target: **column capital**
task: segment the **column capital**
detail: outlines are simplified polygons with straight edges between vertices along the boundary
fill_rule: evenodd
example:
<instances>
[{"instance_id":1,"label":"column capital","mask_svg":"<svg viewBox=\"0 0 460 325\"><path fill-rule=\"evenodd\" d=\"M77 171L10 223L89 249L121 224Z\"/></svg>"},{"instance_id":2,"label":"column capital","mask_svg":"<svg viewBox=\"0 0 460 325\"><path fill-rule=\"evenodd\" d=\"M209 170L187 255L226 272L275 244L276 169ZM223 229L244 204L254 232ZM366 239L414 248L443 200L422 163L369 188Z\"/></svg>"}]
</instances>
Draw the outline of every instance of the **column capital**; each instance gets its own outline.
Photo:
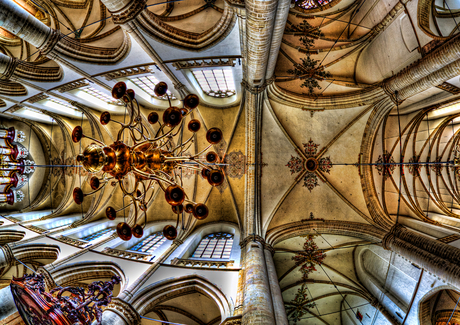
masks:
<instances>
[{"instance_id":1,"label":"column capital","mask_svg":"<svg viewBox=\"0 0 460 325\"><path fill-rule=\"evenodd\" d=\"M14 255L12 250L9 245L5 245L0 247L1 252L3 252L5 259L5 261L4 261L8 267L11 266L14 258Z\"/></svg>"},{"instance_id":2,"label":"column capital","mask_svg":"<svg viewBox=\"0 0 460 325\"><path fill-rule=\"evenodd\" d=\"M384 237L382 240L382 245L385 250L391 250L391 245L394 241L397 236L397 234L401 232L401 231L406 228L402 225L398 223L396 223L389 231Z\"/></svg>"},{"instance_id":3,"label":"column capital","mask_svg":"<svg viewBox=\"0 0 460 325\"><path fill-rule=\"evenodd\" d=\"M111 10L108 5L108 8L112 15L112 19L115 25L116 24L124 24L137 17L146 7L146 0L136 0L128 3L125 7L120 10L116 11L111 11ZM104 1L102 2L106 2L108 1Z\"/></svg>"},{"instance_id":4,"label":"column capital","mask_svg":"<svg viewBox=\"0 0 460 325\"><path fill-rule=\"evenodd\" d=\"M141 323L141 318L139 314L131 304L122 299L115 297L107 307L104 311L105 314L108 311L112 311L124 320L127 325L136 325Z\"/></svg>"},{"instance_id":5,"label":"column capital","mask_svg":"<svg viewBox=\"0 0 460 325\"><path fill-rule=\"evenodd\" d=\"M271 252L272 256L274 254L275 250L270 244L266 243L266 241L261 236L253 234L254 235L249 235L240 241L239 245L242 248L246 247L248 243L253 242L259 242L262 246L265 249Z\"/></svg>"},{"instance_id":6,"label":"column capital","mask_svg":"<svg viewBox=\"0 0 460 325\"><path fill-rule=\"evenodd\" d=\"M257 94L262 93L265 89L267 84L266 82L261 86L256 86L258 87L252 86L245 80L242 80L241 85L248 91L253 94Z\"/></svg>"},{"instance_id":7,"label":"column capital","mask_svg":"<svg viewBox=\"0 0 460 325\"><path fill-rule=\"evenodd\" d=\"M51 31L48 37L42 45L38 48L42 54L43 55L45 56L51 52L59 41L61 41L59 40L65 36L59 31L49 28L51 29Z\"/></svg>"},{"instance_id":8,"label":"column capital","mask_svg":"<svg viewBox=\"0 0 460 325\"><path fill-rule=\"evenodd\" d=\"M40 266L37 271L37 273L42 275L44 279L45 285L48 290L48 291L56 287L57 285L52 277L50 273L44 266Z\"/></svg>"},{"instance_id":9,"label":"column capital","mask_svg":"<svg viewBox=\"0 0 460 325\"><path fill-rule=\"evenodd\" d=\"M0 65L0 70L3 70L2 75L1 73L0 79L8 80L12 77L19 63L19 60L15 58L12 58L6 55L0 55L0 61L1 67Z\"/></svg>"}]
</instances>

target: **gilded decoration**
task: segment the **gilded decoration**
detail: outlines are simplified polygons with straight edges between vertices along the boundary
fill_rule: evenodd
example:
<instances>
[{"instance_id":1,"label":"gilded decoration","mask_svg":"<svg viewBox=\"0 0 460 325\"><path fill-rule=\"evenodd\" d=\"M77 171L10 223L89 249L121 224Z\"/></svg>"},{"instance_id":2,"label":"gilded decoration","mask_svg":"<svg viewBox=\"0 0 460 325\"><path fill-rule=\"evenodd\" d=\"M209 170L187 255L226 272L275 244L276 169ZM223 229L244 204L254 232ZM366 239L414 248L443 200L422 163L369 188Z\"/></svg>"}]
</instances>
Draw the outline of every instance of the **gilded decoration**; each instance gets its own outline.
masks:
<instances>
[{"instance_id":1,"label":"gilded decoration","mask_svg":"<svg viewBox=\"0 0 460 325\"><path fill-rule=\"evenodd\" d=\"M303 164L302 160L298 157L295 157L291 156L291 158L286 165L290 170L291 171L291 175L295 173L297 173L303 170Z\"/></svg>"},{"instance_id":2,"label":"gilded decoration","mask_svg":"<svg viewBox=\"0 0 460 325\"><path fill-rule=\"evenodd\" d=\"M387 150L383 155L379 155L379 156L376 162L377 165L375 167L379 174L379 175L383 176L384 180L388 179L393 173L396 167L394 158L392 156Z\"/></svg>"},{"instance_id":3,"label":"gilded decoration","mask_svg":"<svg viewBox=\"0 0 460 325\"><path fill-rule=\"evenodd\" d=\"M435 176L441 176L442 171L443 169L443 165L441 164L442 158L441 156L440 156L436 158L435 162L440 164L433 164L430 166L432 171L437 175Z\"/></svg>"},{"instance_id":4,"label":"gilded decoration","mask_svg":"<svg viewBox=\"0 0 460 325\"><path fill-rule=\"evenodd\" d=\"M307 187L307 188L310 192L317 186L319 186L318 179L316 173L307 172L304 178L304 185L302 186Z\"/></svg>"},{"instance_id":5,"label":"gilded decoration","mask_svg":"<svg viewBox=\"0 0 460 325\"><path fill-rule=\"evenodd\" d=\"M321 265L326 256L326 254L321 250L318 247L314 240L316 236L312 235L308 235L304 244L303 251L298 252L298 254L291 258L295 261L295 265L301 267L300 270L302 273L304 279L307 279L310 273L317 271L316 265Z\"/></svg>"},{"instance_id":6,"label":"gilded decoration","mask_svg":"<svg viewBox=\"0 0 460 325\"><path fill-rule=\"evenodd\" d=\"M408 167L409 173L415 177L419 177L420 175L421 165L417 165L414 163L419 163L420 161L420 156L414 156L409 159L409 165Z\"/></svg>"},{"instance_id":7,"label":"gilded decoration","mask_svg":"<svg viewBox=\"0 0 460 325\"><path fill-rule=\"evenodd\" d=\"M307 294L308 289L305 282L298 290L296 294L294 299L287 303L285 303L286 314L287 314L289 321L295 324L300 321L305 314L309 314L308 310L315 307L316 303L311 301L308 297L308 292Z\"/></svg>"},{"instance_id":8,"label":"gilded decoration","mask_svg":"<svg viewBox=\"0 0 460 325\"><path fill-rule=\"evenodd\" d=\"M304 182L303 187L307 187L310 192L317 186L319 186L318 178L317 173L318 170L324 173L330 174L330 171L333 165L329 157L319 158L318 155L318 149L320 145L315 143L311 138L307 143L303 143L306 159L305 163L301 158L292 156L288 162L285 166L289 168L292 174L301 172L305 171Z\"/></svg>"}]
</instances>

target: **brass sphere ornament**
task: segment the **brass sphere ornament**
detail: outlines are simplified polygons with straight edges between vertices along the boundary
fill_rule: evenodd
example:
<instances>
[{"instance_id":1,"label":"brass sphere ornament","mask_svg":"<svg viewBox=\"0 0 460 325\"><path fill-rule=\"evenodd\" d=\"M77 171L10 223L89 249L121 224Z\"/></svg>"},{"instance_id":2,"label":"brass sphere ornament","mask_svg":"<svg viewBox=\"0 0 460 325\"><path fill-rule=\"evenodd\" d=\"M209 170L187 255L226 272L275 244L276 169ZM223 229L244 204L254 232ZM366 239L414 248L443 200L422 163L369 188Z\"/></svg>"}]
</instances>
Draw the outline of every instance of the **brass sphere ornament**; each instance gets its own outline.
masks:
<instances>
[{"instance_id":1,"label":"brass sphere ornament","mask_svg":"<svg viewBox=\"0 0 460 325\"><path fill-rule=\"evenodd\" d=\"M120 187L124 198L132 201L127 205L123 200L123 206L115 208L110 206L105 209L106 217L110 220L116 220L118 212L131 207L135 217L128 222L120 220L117 226L117 234L121 239L142 238L147 220L148 208L154 197L153 192L164 191L166 201L171 207L173 213L177 215L177 224L179 224L179 217L188 218L192 216L200 220L205 219L209 213L207 206L191 200L183 186L182 172L189 169L199 172L212 186L218 186L223 183L224 177L217 153L208 150L224 138L220 129L212 128L207 131L205 136L209 145L194 155L184 154L193 145L202 123L197 119L191 119L191 114L199 105L199 97L192 93L183 98L181 106L172 105L168 90L168 85L164 82L160 82L155 85L154 92L157 97L168 100L169 106L160 117L157 112L150 112L144 120L134 91L123 82L119 82L112 88L112 97L126 106L127 117L123 123L111 119L111 114L107 111L102 113L99 120L101 125L106 125L111 122L121 125L114 143L107 145L101 140L85 135L81 126L75 127L72 132L72 140L75 144L87 139L82 151L76 158L77 163L91 174L101 172L102 176L92 176L88 182L92 192L84 193L83 184L73 190L73 201L79 205L83 203L85 196L92 195L104 189L107 184ZM173 241L177 236L177 228L169 224L164 229L164 236ZM190 137L178 143L173 141L178 134L182 134L185 128L192 133ZM140 221L144 216L144 227ZM156 129L153 133L152 128Z\"/></svg>"}]
</instances>

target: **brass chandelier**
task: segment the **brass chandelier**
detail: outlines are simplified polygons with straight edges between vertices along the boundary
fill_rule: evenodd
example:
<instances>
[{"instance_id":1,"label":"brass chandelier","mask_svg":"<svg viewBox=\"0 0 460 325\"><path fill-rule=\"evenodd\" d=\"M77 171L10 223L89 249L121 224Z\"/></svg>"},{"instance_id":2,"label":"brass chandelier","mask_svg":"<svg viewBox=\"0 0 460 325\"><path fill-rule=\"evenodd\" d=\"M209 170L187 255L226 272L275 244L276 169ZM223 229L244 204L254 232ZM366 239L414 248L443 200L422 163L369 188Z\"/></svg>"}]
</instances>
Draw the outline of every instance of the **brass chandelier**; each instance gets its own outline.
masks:
<instances>
[{"instance_id":1,"label":"brass chandelier","mask_svg":"<svg viewBox=\"0 0 460 325\"><path fill-rule=\"evenodd\" d=\"M120 238L126 241L134 237L141 239L146 222L147 205L153 198L155 182L163 192L166 200L172 207L173 212L177 214L177 226L168 225L164 227L163 234L168 240L176 239L179 216L185 212L190 213L198 220L206 219L209 211L206 204L191 201L183 189L182 169L198 170L211 186L220 186L224 180L224 175L219 166L217 153L208 150L214 145L219 143L223 137L221 130L217 128L208 129L206 139L209 144L205 149L194 155L185 155L186 150L194 143L194 135L175 146L171 140L185 128L185 118L199 105L199 97L194 94L189 94L182 100L183 108L173 107L167 91L169 86L164 82L158 83L153 90L158 97L166 96L170 107L164 111L162 118L163 124L159 120L159 115L155 112L150 113L147 119L150 124L158 124L159 128L155 135L151 135L141 117L140 107L135 97L135 92L127 87L124 82L119 82L112 88L112 96L118 100L122 100L129 113L129 122L125 124L112 119L108 111L101 113L100 122L103 126L113 122L121 125L116 141L109 146L98 140L84 135L81 126L75 127L72 133L72 142L79 143L83 137L95 141L88 146L75 159L89 173L103 172L101 177L93 176L90 180L92 192L84 194L80 187L76 187L73 192L73 198L76 204L81 205L84 198L101 190L110 182L114 186L119 185L124 197L129 197L132 202L118 210L107 206L106 213L107 219L114 220L118 212L130 206L134 207L134 226L132 227L126 222L120 222L117 226L117 233ZM200 120L193 119L188 122L188 130L195 134L201 129ZM129 174L134 176L134 186L128 189L124 182ZM133 142L132 146L125 144L122 139L125 129ZM144 227L140 225L139 213L145 213Z\"/></svg>"}]
</instances>

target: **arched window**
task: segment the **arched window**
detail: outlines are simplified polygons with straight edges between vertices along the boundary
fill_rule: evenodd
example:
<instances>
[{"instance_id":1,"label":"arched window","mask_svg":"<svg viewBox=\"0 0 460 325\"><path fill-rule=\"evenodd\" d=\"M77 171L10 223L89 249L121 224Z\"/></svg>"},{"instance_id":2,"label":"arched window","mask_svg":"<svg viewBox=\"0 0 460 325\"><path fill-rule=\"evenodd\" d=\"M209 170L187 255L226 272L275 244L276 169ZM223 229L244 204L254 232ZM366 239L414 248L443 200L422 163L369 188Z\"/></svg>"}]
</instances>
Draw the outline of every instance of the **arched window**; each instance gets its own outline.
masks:
<instances>
[{"instance_id":1,"label":"arched window","mask_svg":"<svg viewBox=\"0 0 460 325\"><path fill-rule=\"evenodd\" d=\"M224 98L234 96L236 92L232 69L207 69L199 70L195 69L192 72L199 84L203 91L206 95L219 98Z\"/></svg>"},{"instance_id":2,"label":"arched window","mask_svg":"<svg viewBox=\"0 0 460 325\"><path fill-rule=\"evenodd\" d=\"M230 258L234 235L232 234L220 232L220 233L209 234L203 238L194 253L192 257L195 258L209 258L228 259Z\"/></svg>"},{"instance_id":3,"label":"arched window","mask_svg":"<svg viewBox=\"0 0 460 325\"><path fill-rule=\"evenodd\" d=\"M86 236L80 239L87 241L92 241L108 233L113 231L113 229L111 228L106 228Z\"/></svg>"},{"instance_id":4,"label":"arched window","mask_svg":"<svg viewBox=\"0 0 460 325\"><path fill-rule=\"evenodd\" d=\"M166 240L165 236L164 238L162 231L152 234L136 244L132 247L128 249L130 250L137 251L147 253L151 253L163 244Z\"/></svg>"}]
</instances>

